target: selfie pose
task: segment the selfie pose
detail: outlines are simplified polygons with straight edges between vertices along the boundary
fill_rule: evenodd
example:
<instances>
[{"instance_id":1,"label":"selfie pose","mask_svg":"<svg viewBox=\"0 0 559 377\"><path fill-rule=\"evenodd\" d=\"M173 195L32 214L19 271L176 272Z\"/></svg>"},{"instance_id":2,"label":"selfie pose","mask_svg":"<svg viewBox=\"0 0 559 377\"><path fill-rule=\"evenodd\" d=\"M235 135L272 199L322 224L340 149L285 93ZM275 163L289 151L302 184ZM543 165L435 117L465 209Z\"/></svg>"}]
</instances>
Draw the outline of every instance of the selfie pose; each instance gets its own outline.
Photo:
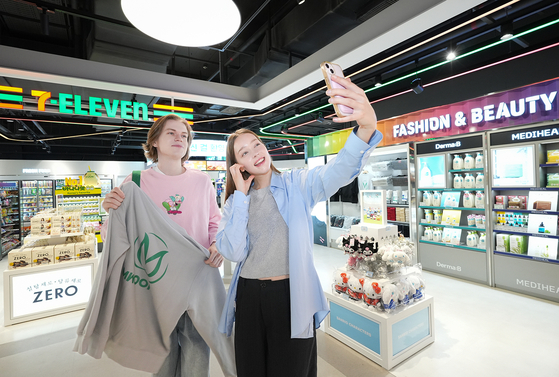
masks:
<instances>
[{"instance_id":1,"label":"selfie pose","mask_svg":"<svg viewBox=\"0 0 559 377\"><path fill-rule=\"evenodd\" d=\"M373 149L382 139L382 134L376 130L377 119L364 91L347 79L332 75L331 80L343 88L328 89L329 102L336 105L344 105L354 110L349 115L333 119L338 123L356 121L358 125L353 131L338 156L326 165L309 170L301 169L280 173L273 165L268 151L256 134L244 128L229 136L226 152L228 169L224 211L217 235L217 248L224 257L237 263L220 323L220 330L230 336L235 325L235 345L237 372L239 377L252 376L317 376L316 329L328 314L329 310L313 261L313 233L311 211L318 202L326 200L341 187L346 185L358 176Z\"/></svg>"},{"instance_id":2,"label":"selfie pose","mask_svg":"<svg viewBox=\"0 0 559 377\"><path fill-rule=\"evenodd\" d=\"M215 237L221 215L217 205L215 191L208 175L195 169L187 169L183 164L189 157L190 145L193 139L193 132L187 121L175 115L168 115L157 120L148 133L147 141L143 146L147 157L158 164L141 172L138 183L142 191L173 221L185 230L197 242L203 247L209 250L210 257L204 262L215 269L215 274L219 274L217 268L221 266L223 258L218 252L215 245ZM210 348L207 343L215 343L221 351L215 353L221 365L225 376L235 376L233 345L230 340L210 338L205 341L203 335L209 338L213 330L204 328L205 333L198 331L186 310L171 334L171 349L160 370L155 376L161 377L188 376L208 377L209 373ZM224 303L225 289L222 282L216 291L204 292L206 302L212 301L218 309L212 316L204 319L204 327L216 326ZM116 186L105 198L103 206L108 213L110 208L117 211L125 198L124 192ZM109 222L105 222L100 235L105 239ZM190 287L185 286L178 295L187 295ZM133 180L132 174L125 179L123 183ZM182 250L172 250L177 253Z\"/></svg>"}]
</instances>

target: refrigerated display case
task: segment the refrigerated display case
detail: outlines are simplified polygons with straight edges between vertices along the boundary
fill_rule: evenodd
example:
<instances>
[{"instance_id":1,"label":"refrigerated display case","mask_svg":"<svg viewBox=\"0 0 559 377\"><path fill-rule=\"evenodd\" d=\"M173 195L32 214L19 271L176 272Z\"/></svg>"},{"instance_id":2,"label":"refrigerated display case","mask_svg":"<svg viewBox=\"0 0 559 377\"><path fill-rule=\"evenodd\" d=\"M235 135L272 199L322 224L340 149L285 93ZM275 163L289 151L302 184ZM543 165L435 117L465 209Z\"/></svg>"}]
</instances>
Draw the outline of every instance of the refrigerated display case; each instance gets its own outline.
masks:
<instances>
[{"instance_id":1,"label":"refrigerated display case","mask_svg":"<svg viewBox=\"0 0 559 377\"><path fill-rule=\"evenodd\" d=\"M38 180L37 183L38 207L39 211L51 209L54 207L54 203L53 180Z\"/></svg>"},{"instance_id":2,"label":"refrigerated display case","mask_svg":"<svg viewBox=\"0 0 559 377\"><path fill-rule=\"evenodd\" d=\"M19 181L0 181L0 223L1 241L2 245L0 255L1 260L8 252L16 247L20 244L20 232L19 209Z\"/></svg>"}]
</instances>

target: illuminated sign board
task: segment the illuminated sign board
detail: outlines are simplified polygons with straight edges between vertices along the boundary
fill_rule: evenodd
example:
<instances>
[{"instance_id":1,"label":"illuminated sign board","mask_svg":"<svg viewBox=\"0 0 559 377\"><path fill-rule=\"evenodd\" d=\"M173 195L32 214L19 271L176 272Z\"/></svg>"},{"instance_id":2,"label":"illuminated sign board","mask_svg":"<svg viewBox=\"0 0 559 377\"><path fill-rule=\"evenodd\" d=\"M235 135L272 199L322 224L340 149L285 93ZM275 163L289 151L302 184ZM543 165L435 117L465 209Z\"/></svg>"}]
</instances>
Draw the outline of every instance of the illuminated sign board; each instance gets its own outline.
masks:
<instances>
[{"instance_id":1,"label":"illuminated sign board","mask_svg":"<svg viewBox=\"0 0 559 377\"><path fill-rule=\"evenodd\" d=\"M190 156L204 156L202 157L211 156L216 156L225 158L226 152L226 146L227 142L222 140L205 140L195 139L192 143L190 149Z\"/></svg>"},{"instance_id":2,"label":"illuminated sign board","mask_svg":"<svg viewBox=\"0 0 559 377\"><path fill-rule=\"evenodd\" d=\"M174 114L184 119L193 120L192 108L173 106L158 104L153 104L151 109L146 103L96 97L83 97L79 95L64 93L58 93L56 99L51 92L35 90L31 90L31 96L37 98L37 104L35 108L23 104L24 100L23 88L7 86L0 86L0 108L6 108L18 110L41 111L47 111L47 105L49 105L49 109L63 114L67 114L100 117L116 118L140 121L148 121L150 116L150 110L155 120L163 116L170 114Z\"/></svg>"},{"instance_id":3,"label":"illuminated sign board","mask_svg":"<svg viewBox=\"0 0 559 377\"><path fill-rule=\"evenodd\" d=\"M15 275L11 277L12 298L11 317L16 318L78 305L87 303L91 292L93 279L93 264L87 264L78 266L21 275Z\"/></svg>"}]
</instances>

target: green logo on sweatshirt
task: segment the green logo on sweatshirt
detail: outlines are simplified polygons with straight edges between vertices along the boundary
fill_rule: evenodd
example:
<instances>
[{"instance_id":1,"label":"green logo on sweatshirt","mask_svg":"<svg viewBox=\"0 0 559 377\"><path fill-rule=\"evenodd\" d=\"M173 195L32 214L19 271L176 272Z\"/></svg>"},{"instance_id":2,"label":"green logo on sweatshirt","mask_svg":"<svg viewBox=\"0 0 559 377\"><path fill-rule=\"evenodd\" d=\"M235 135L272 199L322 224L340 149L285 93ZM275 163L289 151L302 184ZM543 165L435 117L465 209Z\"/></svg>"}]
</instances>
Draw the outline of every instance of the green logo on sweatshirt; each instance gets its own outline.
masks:
<instances>
[{"instance_id":1,"label":"green logo on sweatshirt","mask_svg":"<svg viewBox=\"0 0 559 377\"><path fill-rule=\"evenodd\" d=\"M143 277L128 271L123 271L123 277L126 281L130 281L134 284L140 285L140 287L150 289L150 285L159 282L165 275L168 268L168 264L163 267L163 260L165 255L169 253L165 241L153 233L145 233L141 241L139 236L135 241L134 246L137 251L135 257L134 266L143 271ZM155 250L159 251L153 252Z\"/></svg>"}]
</instances>

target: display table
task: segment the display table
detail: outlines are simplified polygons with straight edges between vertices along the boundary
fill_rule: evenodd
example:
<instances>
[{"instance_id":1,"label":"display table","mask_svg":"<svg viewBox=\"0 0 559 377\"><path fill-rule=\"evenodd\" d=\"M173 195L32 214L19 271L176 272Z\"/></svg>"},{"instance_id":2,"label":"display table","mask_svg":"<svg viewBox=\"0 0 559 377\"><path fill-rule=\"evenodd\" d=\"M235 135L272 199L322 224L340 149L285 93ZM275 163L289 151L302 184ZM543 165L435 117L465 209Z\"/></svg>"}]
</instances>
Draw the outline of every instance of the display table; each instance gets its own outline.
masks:
<instances>
[{"instance_id":1,"label":"display table","mask_svg":"<svg viewBox=\"0 0 559 377\"><path fill-rule=\"evenodd\" d=\"M331 311L324 324L326 333L336 338L342 342L388 370L392 368L434 341L434 302L433 297L426 295L425 298L391 314L369 310L345 299L340 296L325 292Z\"/></svg>"},{"instance_id":2,"label":"display table","mask_svg":"<svg viewBox=\"0 0 559 377\"><path fill-rule=\"evenodd\" d=\"M83 260L4 271L4 326L64 313L85 308L89 299L98 262L98 258L92 258Z\"/></svg>"}]
</instances>

